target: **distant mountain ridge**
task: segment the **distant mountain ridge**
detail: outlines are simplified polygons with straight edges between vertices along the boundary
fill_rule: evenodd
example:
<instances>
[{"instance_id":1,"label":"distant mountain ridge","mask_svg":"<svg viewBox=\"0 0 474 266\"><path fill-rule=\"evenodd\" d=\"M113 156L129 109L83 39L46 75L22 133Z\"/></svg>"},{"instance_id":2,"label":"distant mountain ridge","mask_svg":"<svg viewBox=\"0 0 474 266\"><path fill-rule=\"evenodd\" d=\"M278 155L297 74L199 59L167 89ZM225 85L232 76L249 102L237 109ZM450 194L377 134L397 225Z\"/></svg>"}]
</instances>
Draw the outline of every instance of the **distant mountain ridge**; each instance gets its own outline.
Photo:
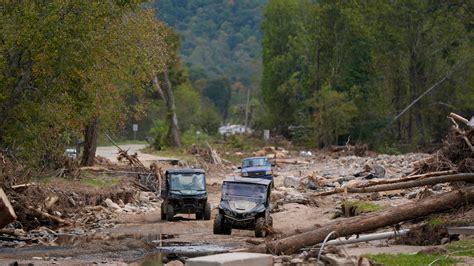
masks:
<instances>
[{"instance_id":1,"label":"distant mountain ridge","mask_svg":"<svg viewBox=\"0 0 474 266\"><path fill-rule=\"evenodd\" d=\"M177 30L182 35L182 53L183 61L189 69L190 77L193 82L200 79L210 80L224 77L232 83L239 82L249 85L255 75L259 75L261 67L261 43L262 33L261 29L262 9L268 0L188 0L156 0L155 5L158 17Z\"/></svg>"}]
</instances>

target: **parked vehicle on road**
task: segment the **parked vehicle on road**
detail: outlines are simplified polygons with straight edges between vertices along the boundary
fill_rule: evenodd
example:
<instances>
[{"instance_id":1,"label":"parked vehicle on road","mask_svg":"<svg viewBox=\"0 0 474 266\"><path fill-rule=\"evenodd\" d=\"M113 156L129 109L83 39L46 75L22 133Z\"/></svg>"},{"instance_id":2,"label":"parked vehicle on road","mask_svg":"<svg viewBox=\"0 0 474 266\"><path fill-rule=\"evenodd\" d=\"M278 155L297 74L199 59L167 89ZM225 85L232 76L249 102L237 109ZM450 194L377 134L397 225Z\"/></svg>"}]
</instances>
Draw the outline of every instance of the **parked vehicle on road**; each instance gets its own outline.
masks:
<instances>
[{"instance_id":1,"label":"parked vehicle on road","mask_svg":"<svg viewBox=\"0 0 474 266\"><path fill-rule=\"evenodd\" d=\"M196 219L210 220L211 214L211 207L207 200L208 196L206 188L206 175L204 170L200 169L174 169L166 171L166 183L164 188L161 193L161 197L163 198L163 202L161 205L161 219L164 220L172 221L177 213L196 213Z\"/></svg>"},{"instance_id":2,"label":"parked vehicle on road","mask_svg":"<svg viewBox=\"0 0 474 266\"><path fill-rule=\"evenodd\" d=\"M214 234L225 234L230 235L233 228L237 229L254 230L256 237L264 237L267 233L268 228L273 225L273 220L270 214L270 205L271 181L266 179L254 178L231 177L223 181L221 200L218 209L218 213L214 220L213 229Z\"/></svg>"}]
</instances>

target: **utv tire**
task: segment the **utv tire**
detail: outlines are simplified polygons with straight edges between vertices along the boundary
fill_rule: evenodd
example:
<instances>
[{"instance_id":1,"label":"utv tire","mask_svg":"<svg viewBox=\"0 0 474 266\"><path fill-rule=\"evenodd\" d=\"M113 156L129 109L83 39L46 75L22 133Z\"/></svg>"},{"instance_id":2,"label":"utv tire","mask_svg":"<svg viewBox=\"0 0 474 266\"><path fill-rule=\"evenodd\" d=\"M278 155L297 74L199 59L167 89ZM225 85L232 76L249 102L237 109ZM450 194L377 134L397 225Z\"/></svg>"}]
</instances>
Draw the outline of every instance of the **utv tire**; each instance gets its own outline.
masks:
<instances>
[{"instance_id":1,"label":"utv tire","mask_svg":"<svg viewBox=\"0 0 474 266\"><path fill-rule=\"evenodd\" d=\"M210 220L211 216L211 208L210 203L206 203L204 209L204 220Z\"/></svg>"},{"instance_id":2,"label":"utv tire","mask_svg":"<svg viewBox=\"0 0 474 266\"><path fill-rule=\"evenodd\" d=\"M231 235L232 229L230 226L226 226L225 223L222 228L223 230L222 234L227 235Z\"/></svg>"},{"instance_id":3,"label":"utv tire","mask_svg":"<svg viewBox=\"0 0 474 266\"><path fill-rule=\"evenodd\" d=\"M258 217L255 223L255 236L258 237L265 237L266 235L266 225L264 216L259 218Z\"/></svg>"},{"instance_id":4,"label":"utv tire","mask_svg":"<svg viewBox=\"0 0 474 266\"><path fill-rule=\"evenodd\" d=\"M213 233L216 234L223 234L223 224L224 216L222 214L218 214L215 218L214 220L213 227Z\"/></svg>"},{"instance_id":5,"label":"utv tire","mask_svg":"<svg viewBox=\"0 0 474 266\"><path fill-rule=\"evenodd\" d=\"M215 218L213 226L213 230L214 234L218 234L229 235L231 234L232 229L230 226L226 226L224 222L225 217L221 214L218 214Z\"/></svg>"},{"instance_id":6,"label":"utv tire","mask_svg":"<svg viewBox=\"0 0 474 266\"><path fill-rule=\"evenodd\" d=\"M195 216L196 214L196 220L202 220L203 218L203 213L201 212L196 212Z\"/></svg>"},{"instance_id":7,"label":"utv tire","mask_svg":"<svg viewBox=\"0 0 474 266\"><path fill-rule=\"evenodd\" d=\"M167 216L166 215L165 208L165 204L163 203L161 203L161 219L162 221L166 220Z\"/></svg>"},{"instance_id":8,"label":"utv tire","mask_svg":"<svg viewBox=\"0 0 474 266\"><path fill-rule=\"evenodd\" d=\"M174 209L172 205L168 205L167 208L166 217L167 221L173 221L174 217Z\"/></svg>"}]
</instances>

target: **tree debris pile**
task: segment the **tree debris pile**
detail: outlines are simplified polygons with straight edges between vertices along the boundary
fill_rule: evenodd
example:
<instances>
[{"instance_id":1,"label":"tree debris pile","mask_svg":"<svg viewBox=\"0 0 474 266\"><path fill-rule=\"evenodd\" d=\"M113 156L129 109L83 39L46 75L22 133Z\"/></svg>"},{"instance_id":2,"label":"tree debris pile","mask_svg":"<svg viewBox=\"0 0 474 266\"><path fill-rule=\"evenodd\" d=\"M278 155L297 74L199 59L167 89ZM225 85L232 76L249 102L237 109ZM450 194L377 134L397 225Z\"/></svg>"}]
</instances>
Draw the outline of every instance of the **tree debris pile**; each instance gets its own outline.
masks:
<instances>
[{"instance_id":1,"label":"tree debris pile","mask_svg":"<svg viewBox=\"0 0 474 266\"><path fill-rule=\"evenodd\" d=\"M448 170L453 170L462 173L469 173L474 172L474 127L468 123L468 120L452 112L448 118L452 121L453 125L443 144L442 148L433 154L431 158L421 162L415 166L416 174ZM457 122L463 123L463 127L460 127Z\"/></svg>"},{"instance_id":2,"label":"tree debris pile","mask_svg":"<svg viewBox=\"0 0 474 266\"><path fill-rule=\"evenodd\" d=\"M132 202L136 192L124 185L99 190L95 189L81 188L76 189L55 187L46 185L35 184L28 187L19 189L12 189L7 192L13 207L17 215L17 222L19 222L24 230L31 230L41 226L46 226L54 228L65 225L71 225L78 221L73 218L77 212L87 206L97 206L103 204L104 200L108 198L115 200L120 200L126 203Z\"/></svg>"},{"instance_id":3,"label":"tree debris pile","mask_svg":"<svg viewBox=\"0 0 474 266\"><path fill-rule=\"evenodd\" d=\"M206 146L205 148L198 146L200 145L193 144L188 152L189 154L194 155L201 158L206 162L217 165L221 165L224 163L228 164L230 162L222 158L219 154L216 149L212 148L210 144L206 142Z\"/></svg>"}]
</instances>

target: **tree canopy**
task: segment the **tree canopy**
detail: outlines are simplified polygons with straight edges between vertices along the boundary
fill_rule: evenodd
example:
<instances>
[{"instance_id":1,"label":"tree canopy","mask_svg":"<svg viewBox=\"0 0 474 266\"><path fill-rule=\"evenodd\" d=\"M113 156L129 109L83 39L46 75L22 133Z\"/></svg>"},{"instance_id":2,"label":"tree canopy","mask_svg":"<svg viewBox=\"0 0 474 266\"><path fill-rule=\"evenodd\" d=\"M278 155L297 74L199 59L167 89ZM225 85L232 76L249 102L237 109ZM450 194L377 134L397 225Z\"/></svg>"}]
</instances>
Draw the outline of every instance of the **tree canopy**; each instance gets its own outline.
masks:
<instances>
[{"instance_id":1,"label":"tree canopy","mask_svg":"<svg viewBox=\"0 0 474 266\"><path fill-rule=\"evenodd\" d=\"M171 55L171 49L165 41L168 30L164 24L156 20L154 12L142 7L140 1L103 1L97 2L65 1L51 1L44 3L22 1L3 4L0 19L2 27L2 39L0 43L0 65L3 70L0 74L0 122L0 145L12 149L18 149L23 154L41 160L54 162L56 157L61 156L65 145L72 143L73 138L80 138L92 121L103 128L113 130L121 127L126 118L134 110L129 107L127 100L132 90L136 96L142 95L147 81L151 80L153 74L162 71Z\"/></svg>"},{"instance_id":2,"label":"tree canopy","mask_svg":"<svg viewBox=\"0 0 474 266\"><path fill-rule=\"evenodd\" d=\"M474 96L473 59L473 36L469 1L451 2L432 2L419 0L401 1L349 1L271 0L265 8L263 24L263 63L262 92L269 111L269 122L280 132L288 136L294 133L289 129L304 127L310 130L304 140L321 145L335 144L346 140L349 135L355 140L375 143L389 140L397 143L420 144L439 140L448 125L445 117L450 110L471 115L473 111L472 100ZM414 101L414 105L401 115L397 116ZM330 138L321 132L332 132Z\"/></svg>"}]
</instances>

